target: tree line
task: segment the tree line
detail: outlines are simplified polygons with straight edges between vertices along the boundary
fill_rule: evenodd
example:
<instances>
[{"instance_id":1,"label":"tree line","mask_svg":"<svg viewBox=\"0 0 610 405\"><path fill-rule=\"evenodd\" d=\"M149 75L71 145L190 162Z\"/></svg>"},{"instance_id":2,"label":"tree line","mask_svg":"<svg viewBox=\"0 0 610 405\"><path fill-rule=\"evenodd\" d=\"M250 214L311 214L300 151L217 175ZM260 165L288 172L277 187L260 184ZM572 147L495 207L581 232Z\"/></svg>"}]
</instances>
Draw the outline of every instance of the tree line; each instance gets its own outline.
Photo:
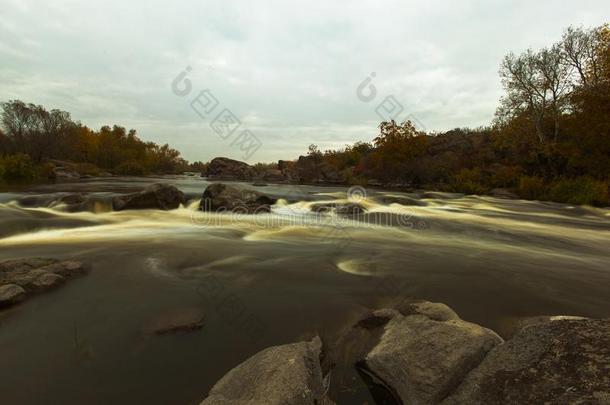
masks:
<instances>
[{"instance_id":1,"label":"tree line","mask_svg":"<svg viewBox=\"0 0 610 405\"><path fill-rule=\"evenodd\" d=\"M610 28L605 25L589 29L569 27L557 43L539 50L529 49L519 54L510 53L501 61L499 73L505 92L499 103L494 120L489 126L475 129L459 128L443 133L427 134L419 131L409 122L397 123L393 121L381 123L379 135L370 143L360 142L338 150L318 151L315 145L310 147L309 156L343 174L349 182L367 184L394 184L476 194L487 193L496 188L508 189L524 198L553 200L563 202L608 205L608 182L610 175Z\"/></svg>"},{"instance_id":2,"label":"tree line","mask_svg":"<svg viewBox=\"0 0 610 405\"><path fill-rule=\"evenodd\" d=\"M501 99L493 121L489 126L475 129L459 128L443 133L425 133L417 130L411 122L381 122L377 136L370 142L358 142L342 149L321 151L313 144L308 151L307 170L315 177L321 173L335 181L358 184L376 184L435 189L475 194L489 193L496 189L506 189L527 199L543 199L580 204L609 205L608 184L610 173L610 27L604 26L589 28L569 27L556 43L538 50L528 49L518 54L510 53L501 61L499 73L505 92ZM105 126L96 131L72 120L67 112L14 100L2 104L0 119L0 179L29 179L38 175L44 177L45 168L55 160L69 160L78 163L81 171L95 174L102 170L117 174L177 173L187 170L205 170L206 164L198 162L189 165L174 148L140 140L135 130L128 131L122 126ZM298 162L281 162L284 167L295 166ZM277 165L262 165L267 169L282 169Z\"/></svg>"},{"instance_id":3,"label":"tree line","mask_svg":"<svg viewBox=\"0 0 610 405\"><path fill-rule=\"evenodd\" d=\"M122 126L104 126L95 131L80 123L73 121L69 113L57 109L47 110L42 105L27 104L19 100L12 100L1 104L0 123L0 179L13 180L31 180L36 177L44 177L53 161L68 161L76 163L81 172L94 175L102 171L126 175L140 175L154 173L177 173L188 169L188 162L181 158L180 153L167 144L163 145L141 140L134 129L128 131Z\"/></svg>"}]
</instances>

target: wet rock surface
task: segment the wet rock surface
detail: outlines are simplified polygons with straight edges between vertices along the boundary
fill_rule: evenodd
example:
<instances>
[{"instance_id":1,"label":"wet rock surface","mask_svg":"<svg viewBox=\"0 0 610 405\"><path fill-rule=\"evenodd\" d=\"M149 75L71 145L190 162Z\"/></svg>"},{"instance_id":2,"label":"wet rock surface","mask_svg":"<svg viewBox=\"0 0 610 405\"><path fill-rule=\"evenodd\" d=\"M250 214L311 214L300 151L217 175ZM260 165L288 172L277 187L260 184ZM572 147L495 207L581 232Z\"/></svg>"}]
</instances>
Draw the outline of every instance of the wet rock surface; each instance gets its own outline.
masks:
<instances>
[{"instance_id":1,"label":"wet rock surface","mask_svg":"<svg viewBox=\"0 0 610 405\"><path fill-rule=\"evenodd\" d=\"M89 198L85 194L81 193L71 193L73 194L68 194L61 197L51 205L55 206L60 204L65 206L66 211L70 212L74 212L83 211L87 209L89 204Z\"/></svg>"},{"instance_id":2,"label":"wet rock surface","mask_svg":"<svg viewBox=\"0 0 610 405\"><path fill-rule=\"evenodd\" d=\"M59 286L74 277L83 274L87 272L87 268L83 263L76 261L61 261L56 259L44 258L31 258L27 259L19 259L0 262L0 306L6 307L16 304L37 293L43 292Z\"/></svg>"},{"instance_id":3,"label":"wet rock surface","mask_svg":"<svg viewBox=\"0 0 610 405\"><path fill-rule=\"evenodd\" d=\"M384 331L379 342L365 357L362 362L362 367L380 380L404 403L437 403L455 388L468 372L478 365L490 349L502 342L501 338L493 332L478 325L458 319L450 319L442 321L432 319L425 315L415 314L407 316L395 312L388 315L392 317L384 327Z\"/></svg>"},{"instance_id":4,"label":"wet rock surface","mask_svg":"<svg viewBox=\"0 0 610 405\"><path fill-rule=\"evenodd\" d=\"M330 202L326 203L317 203L312 205L311 208L312 211L318 213L325 213L333 211L340 215L350 216L362 214L366 212L365 208L361 205L356 203L341 203Z\"/></svg>"},{"instance_id":5,"label":"wet rock surface","mask_svg":"<svg viewBox=\"0 0 610 405\"><path fill-rule=\"evenodd\" d=\"M420 199L407 196L383 196L376 199L379 203L388 205L391 204L398 204L406 206L427 206L428 204L424 201L420 200Z\"/></svg>"},{"instance_id":6,"label":"wet rock surface","mask_svg":"<svg viewBox=\"0 0 610 405\"><path fill-rule=\"evenodd\" d=\"M178 208L180 205L185 203L185 198L184 193L174 186L167 184L158 183L149 186L140 192L116 197L112 201L113 209L116 211L136 209L154 209L169 210Z\"/></svg>"},{"instance_id":7,"label":"wet rock surface","mask_svg":"<svg viewBox=\"0 0 610 405\"><path fill-rule=\"evenodd\" d=\"M22 207L31 208L50 208L62 210L68 212L78 212L90 210L96 201L91 199L86 193L68 193L63 195L34 195L23 197L18 200L18 204Z\"/></svg>"},{"instance_id":8,"label":"wet rock surface","mask_svg":"<svg viewBox=\"0 0 610 405\"><path fill-rule=\"evenodd\" d=\"M493 349L479 366L470 373L453 395L446 399L442 404L521 404L525 403L566 404L571 403L594 404L610 404L610 320L575 319L558 319L527 326L504 344Z\"/></svg>"},{"instance_id":9,"label":"wet rock surface","mask_svg":"<svg viewBox=\"0 0 610 405\"><path fill-rule=\"evenodd\" d=\"M452 309L441 303L414 301L400 304L396 309L383 309L366 312L337 339L322 346L320 339L269 348L258 353L229 372L216 384L203 404L317 404L332 403L326 393L332 383L328 377L335 367L351 366L357 368L377 403L392 404L564 404L569 403L610 404L610 321L561 316L532 318L511 340L504 341L494 332L479 325L462 320Z\"/></svg>"},{"instance_id":10,"label":"wet rock surface","mask_svg":"<svg viewBox=\"0 0 610 405\"><path fill-rule=\"evenodd\" d=\"M333 404L326 396L325 381L320 364L322 345L321 338L317 337L310 341L271 347L256 354L227 373L221 380L217 382L201 405L248 404L290 405Z\"/></svg>"},{"instance_id":11,"label":"wet rock surface","mask_svg":"<svg viewBox=\"0 0 610 405\"><path fill-rule=\"evenodd\" d=\"M203 211L220 212L232 212L242 214L249 214L270 212L272 206L277 200L266 195L253 190L241 190L229 185L222 183L214 183L206 188L204 192L201 200L199 209Z\"/></svg>"}]
</instances>

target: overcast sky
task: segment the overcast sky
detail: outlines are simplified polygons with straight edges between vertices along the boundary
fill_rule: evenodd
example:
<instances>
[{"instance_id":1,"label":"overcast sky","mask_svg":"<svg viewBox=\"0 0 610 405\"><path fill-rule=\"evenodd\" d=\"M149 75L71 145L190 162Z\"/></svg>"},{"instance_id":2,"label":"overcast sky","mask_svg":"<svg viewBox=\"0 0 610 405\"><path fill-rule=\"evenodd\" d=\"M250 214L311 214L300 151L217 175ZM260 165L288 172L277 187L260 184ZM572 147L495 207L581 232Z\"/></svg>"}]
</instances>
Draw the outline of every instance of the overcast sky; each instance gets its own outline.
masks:
<instances>
[{"instance_id":1,"label":"overcast sky","mask_svg":"<svg viewBox=\"0 0 610 405\"><path fill-rule=\"evenodd\" d=\"M543 46L558 40L564 27L571 25L597 26L610 19L610 1L491 1L487 0L403 1L246 1L209 0L189 1L165 1L0 0L0 99L16 99L70 111L74 119L96 129L105 124L117 124L137 129L141 138L172 145L191 161L226 156L251 162L295 158L314 142L322 149L340 147L358 140L369 141L375 136L379 115L400 113L398 119L411 117L428 130L443 130L464 126L476 127L490 122L502 91L497 71L504 53ZM242 124L231 133L226 129L215 132L210 125L227 108ZM171 82L188 66L191 92L183 96L174 93ZM206 88L215 100L206 106L213 111L200 117L191 107L192 101L201 113L204 103L201 93ZM261 142L258 149L242 142L244 129ZM373 79L358 92L358 87L368 76ZM390 109L390 95L401 105ZM180 80L176 89L183 90L187 84Z\"/></svg>"}]
</instances>

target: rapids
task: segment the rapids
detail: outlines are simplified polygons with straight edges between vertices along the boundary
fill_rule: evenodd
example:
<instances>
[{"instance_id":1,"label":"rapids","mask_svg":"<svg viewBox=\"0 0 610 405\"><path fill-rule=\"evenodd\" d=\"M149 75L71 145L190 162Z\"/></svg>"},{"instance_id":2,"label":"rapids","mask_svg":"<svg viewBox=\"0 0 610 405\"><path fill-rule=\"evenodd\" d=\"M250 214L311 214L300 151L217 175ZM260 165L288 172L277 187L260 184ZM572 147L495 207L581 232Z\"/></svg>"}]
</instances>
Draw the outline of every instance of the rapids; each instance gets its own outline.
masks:
<instances>
[{"instance_id":1,"label":"rapids","mask_svg":"<svg viewBox=\"0 0 610 405\"><path fill-rule=\"evenodd\" d=\"M386 306L410 298L444 302L465 318L509 336L514 320L526 316L554 314L610 317L610 210L543 202L436 193L409 194L368 189L355 195L367 212L354 218L310 211L315 202L350 202L348 188L235 183L280 198L270 214L248 215L204 213L197 210L199 199L208 182L198 177L175 176L161 178L93 178L76 182L34 186L0 193L0 260L36 256L78 259L92 264L92 273L57 290L0 313L0 390L3 403L172 403L183 404L198 403L218 378L261 348L296 341L317 332L323 337L337 333L361 308ZM112 212L109 201L114 195L135 191L152 182L172 182L188 196L189 204L172 211L149 210ZM207 315L201 332L149 338L141 332L159 313L193 307L202 308ZM373 403L367 388L348 390L347 381L360 378L353 370L339 369L333 377L332 396L338 403ZM91 211L67 212L62 205L26 203L22 201L50 201L71 192L86 192L95 202ZM407 198L417 200L417 205L398 205Z\"/></svg>"}]
</instances>

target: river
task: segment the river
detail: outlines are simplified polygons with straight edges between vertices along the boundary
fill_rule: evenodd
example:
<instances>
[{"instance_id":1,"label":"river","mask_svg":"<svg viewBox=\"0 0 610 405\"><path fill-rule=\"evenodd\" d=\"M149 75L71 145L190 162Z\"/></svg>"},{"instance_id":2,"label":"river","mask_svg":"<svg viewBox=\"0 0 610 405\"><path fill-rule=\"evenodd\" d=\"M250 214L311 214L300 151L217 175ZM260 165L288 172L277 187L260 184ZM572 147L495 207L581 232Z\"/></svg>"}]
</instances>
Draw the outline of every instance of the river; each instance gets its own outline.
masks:
<instances>
[{"instance_id":1,"label":"river","mask_svg":"<svg viewBox=\"0 0 610 405\"><path fill-rule=\"evenodd\" d=\"M209 182L199 177L168 176L161 178L91 178L69 183L47 184L17 188L0 193L0 260L22 257L51 257L76 259L91 264L91 273L0 313L0 399L5 404L104 404L108 403L195 404L204 398L213 384L230 369L264 347L298 341L319 333L323 338L335 335L365 308L380 308L413 298L446 303L464 319L489 327L508 337L517 318L553 314L610 317L610 210L553 203L436 193L410 194L369 189L352 189L350 194L367 209L367 214L351 220L331 213L313 214L310 209L314 201L346 201L348 188L234 183L280 198L270 214L250 216L198 212L198 199ZM112 212L108 202L115 195L135 191L156 181L174 184L191 199L187 205L171 211L148 210ZM151 337L142 332L160 314L194 307L205 311L204 328L193 333ZM375 403L353 369L339 367L333 378L331 396L339 403ZM96 202L89 211L69 213L60 207L25 207L16 202L25 199L52 199L71 192L85 192ZM417 205L401 205L395 201L410 201Z\"/></svg>"}]
</instances>

